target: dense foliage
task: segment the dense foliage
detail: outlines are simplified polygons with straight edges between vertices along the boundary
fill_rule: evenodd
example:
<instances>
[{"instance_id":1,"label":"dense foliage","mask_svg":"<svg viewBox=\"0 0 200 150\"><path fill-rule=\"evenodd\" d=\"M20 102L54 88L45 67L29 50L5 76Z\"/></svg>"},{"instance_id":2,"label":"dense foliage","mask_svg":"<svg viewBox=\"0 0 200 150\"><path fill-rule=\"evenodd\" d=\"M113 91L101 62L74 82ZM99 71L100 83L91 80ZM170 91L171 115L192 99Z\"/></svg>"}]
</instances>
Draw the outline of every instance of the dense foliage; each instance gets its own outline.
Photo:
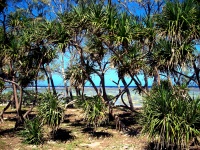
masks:
<instances>
[{"instance_id":1,"label":"dense foliage","mask_svg":"<svg viewBox=\"0 0 200 150\"><path fill-rule=\"evenodd\" d=\"M24 142L28 144L33 144L37 145L42 143L43 142L43 138L42 125L39 118L37 117L35 118L34 118L30 120L27 119L25 122L24 130L23 130L19 133L23 136L21 137L24 137Z\"/></svg>"},{"instance_id":2,"label":"dense foliage","mask_svg":"<svg viewBox=\"0 0 200 150\"><path fill-rule=\"evenodd\" d=\"M160 86L154 86L151 91L149 95L145 97L143 105L144 110L142 120L143 132L148 134L153 141L157 144L155 149L160 149L164 148L175 147L178 149L188 148L190 141L200 135L199 127L200 119L200 98L192 99L189 95L186 90L179 87L171 87L167 81L163 81Z\"/></svg>"},{"instance_id":3,"label":"dense foliage","mask_svg":"<svg viewBox=\"0 0 200 150\"><path fill-rule=\"evenodd\" d=\"M64 112L63 107L57 96L56 96L49 92L47 92L43 94L42 99L40 103L38 108L39 110L39 114L38 114L43 125L48 125L52 130L53 138L59 126L60 125L63 118L63 114Z\"/></svg>"},{"instance_id":4,"label":"dense foliage","mask_svg":"<svg viewBox=\"0 0 200 150\"><path fill-rule=\"evenodd\" d=\"M92 125L95 129L96 130L98 126L99 126L107 121L108 121L108 110L105 104L102 100L102 97L98 96L93 96L95 97L88 97L84 100L80 100L77 102L78 106L82 107L84 112L84 117L87 124L88 125Z\"/></svg>"}]
</instances>

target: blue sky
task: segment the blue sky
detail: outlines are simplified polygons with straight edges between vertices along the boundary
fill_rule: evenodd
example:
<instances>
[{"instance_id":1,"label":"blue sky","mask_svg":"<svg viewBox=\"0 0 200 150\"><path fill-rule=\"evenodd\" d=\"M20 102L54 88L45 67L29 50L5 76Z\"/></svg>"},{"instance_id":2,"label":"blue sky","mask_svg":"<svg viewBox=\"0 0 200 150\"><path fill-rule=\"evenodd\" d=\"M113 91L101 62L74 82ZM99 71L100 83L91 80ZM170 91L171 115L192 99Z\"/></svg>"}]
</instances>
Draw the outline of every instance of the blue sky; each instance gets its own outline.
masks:
<instances>
[{"instance_id":1,"label":"blue sky","mask_svg":"<svg viewBox=\"0 0 200 150\"><path fill-rule=\"evenodd\" d=\"M109 70L105 75L105 79L106 83L105 81L106 86L117 86L116 84L112 82L112 80L116 82L118 81L118 77L115 70ZM64 82L62 76L59 74L58 73L54 73L53 75L54 83L56 86L64 86ZM99 86L100 80L98 76L97 75L93 75L92 78L96 86ZM45 86L47 86L47 82L46 80L44 81L40 81L39 84ZM153 79L154 78L150 78L149 81L149 86L151 86ZM131 79L129 78L131 77L127 77L126 79L127 83L129 83ZM86 82L86 86L91 86L89 82ZM133 84L132 82L131 86L135 86L134 82ZM142 79L142 76L140 74L139 77L140 78ZM120 83L120 87L121 86L124 84ZM140 81L143 83L144 83L143 80Z\"/></svg>"},{"instance_id":2,"label":"blue sky","mask_svg":"<svg viewBox=\"0 0 200 150\"><path fill-rule=\"evenodd\" d=\"M110 70L106 72L105 77L106 82L106 86L116 86L116 84L112 82L113 79L116 83L118 81L118 77L116 71L117 70ZM54 73L53 78L56 86L61 86L65 85L63 83L63 79L61 75L57 73ZM95 83L95 85L99 86L100 81L99 77L97 75L93 75L92 78ZM47 81L40 81L40 85L47 85ZM153 81L153 78L149 78L149 85L150 87ZM198 52L200 49L200 45L197 45L195 46L197 50ZM144 84L144 83L143 79L141 75L139 75L139 79L140 78L142 83ZM127 84L130 80L130 77L128 77L126 78ZM86 86L91 86L89 82L86 82ZM131 86L135 86L134 82L133 84L132 82ZM65 62L66 64L68 60L66 58ZM120 86L122 86L122 83L120 83Z\"/></svg>"},{"instance_id":3,"label":"blue sky","mask_svg":"<svg viewBox=\"0 0 200 150\"><path fill-rule=\"evenodd\" d=\"M119 82L118 81L118 76L115 69L109 69L105 74L105 85L108 86L117 86L116 84L111 81ZM56 86L64 86L64 81L61 73L53 73L53 77L54 83ZM58 71L61 72L61 62L62 58L60 53L59 56L57 59L56 58L52 66L52 68L57 68ZM69 64L70 55L69 53L65 53L64 58L64 68L66 68ZM100 80L100 78L96 75L92 75L92 78L96 86L99 86ZM39 85L46 86L48 85L46 80L39 82ZM142 83L144 84L143 78L142 75L137 76L140 78ZM151 77L149 80L149 86L151 86L153 80ZM129 83L131 79L130 77L126 77L127 84L128 83ZM91 86L89 82L87 80L86 85L87 86ZM131 86L135 86L136 85L132 82ZM120 86L123 86L122 82L121 84L120 82Z\"/></svg>"}]
</instances>

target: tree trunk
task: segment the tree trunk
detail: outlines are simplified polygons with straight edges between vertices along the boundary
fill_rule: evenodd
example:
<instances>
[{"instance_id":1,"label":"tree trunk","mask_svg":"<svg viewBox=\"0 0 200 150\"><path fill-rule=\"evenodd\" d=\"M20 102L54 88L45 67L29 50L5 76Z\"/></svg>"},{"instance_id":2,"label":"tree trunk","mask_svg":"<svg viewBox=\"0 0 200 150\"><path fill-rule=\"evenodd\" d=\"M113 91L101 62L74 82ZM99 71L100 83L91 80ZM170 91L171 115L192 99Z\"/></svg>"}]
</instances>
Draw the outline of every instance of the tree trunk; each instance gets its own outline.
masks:
<instances>
[{"instance_id":1,"label":"tree trunk","mask_svg":"<svg viewBox=\"0 0 200 150\"><path fill-rule=\"evenodd\" d=\"M87 75L88 80L92 85L92 86L94 89L97 95L99 95L98 89L91 78L88 76Z\"/></svg>"},{"instance_id":2,"label":"tree trunk","mask_svg":"<svg viewBox=\"0 0 200 150\"><path fill-rule=\"evenodd\" d=\"M199 74L200 70L199 69L196 65L194 61L193 63L193 66L195 73L197 81L198 84L197 84L200 90L200 81Z\"/></svg>"},{"instance_id":3,"label":"tree trunk","mask_svg":"<svg viewBox=\"0 0 200 150\"><path fill-rule=\"evenodd\" d=\"M65 84L66 96L69 96L69 90L66 82Z\"/></svg>"},{"instance_id":4,"label":"tree trunk","mask_svg":"<svg viewBox=\"0 0 200 150\"><path fill-rule=\"evenodd\" d=\"M160 85L160 77L157 67L155 65L154 69L155 73L154 71L154 84Z\"/></svg>"},{"instance_id":5,"label":"tree trunk","mask_svg":"<svg viewBox=\"0 0 200 150\"><path fill-rule=\"evenodd\" d=\"M23 116L23 118L28 118L26 117L30 114L28 113L31 113L36 104L38 95L38 88L37 79L36 77L35 84L35 97L31 107L30 108Z\"/></svg>"},{"instance_id":6,"label":"tree trunk","mask_svg":"<svg viewBox=\"0 0 200 150\"><path fill-rule=\"evenodd\" d=\"M70 85L69 92L69 93L71 100L73 100L73 96L71 87Z\"/></svg>"},{"instance_id":7,"label":"tree trunk","mask_svg":"<svg viewBox=\"0 0 200 150\"><path fill-rule=\"evenodd\" d=\"M108 4L110 8L111 7L112 1L113 0L108 0Z\"/></svg>"},{"instance_id":8,"label":"tree trunk","mask_svg":"<svg viewBox=\"0 0 200 150\"><path fill-rule=\"evenodd\" d=\"M11 99L4 109L2 111L0 114L0 121L3 122L3 116L4 112L8 109L14 100L14 98L12 94Z\"/></svg>"},{"instance_id":9,"label":"tree trunk","mask_svg":"<svg viewBox=\"0 0 200 150\"><path fill-rule=\"evenodd\" d=\"M15 128L16 128L25 122L24 121L24 120L21 109L22 105L22 103L23 91L21 87L20 88L20 93L19 104L19 108L17 110L18 116L16 121Z\"/></svg>"},{"instance_id":10,"label":"tree trunk","mask_svg":"<svg viewBox=\"0 0 200 150\"><path fill-rule=\"evenodd\" d=\"M147 92L149 92L148 82L148 78L146 72L144 72L144 77L145 85L144 86Z\"/></svg>"},{"instance_id":11,"label":"tree trunk","mask_svg":"<svg viewBox=\"0 0 200 150\"><path fill-rule=\"evenodd\" d=\"M54 96L55 95L57 95L56 90L54 84L53 78L52 77L51 70L49 64L47 64L46 68L47 66L47 71L49 75L49 77L51 84Z\"/></svg>"},{"instance_id":12,"label":"tree trunk","mask_svg":"<svg viewBox=\"0 0 200 150\"><path fill-rule=\"evenodd\" d=\"M22 102L22 98L23 92L21 91L23 91L20 85L17 84L15 80L15 76L13 74L12 80L7 80L2 78L0 79L6 82L12 83L13 92L13 96L15 103L17 115L16 113L16 121L15 128L19 126L20 124L24 122L24 119L22 115L21 108ZM19 90L20 88L20 99L18 100L17 90L17 86Z\"/></svg>"},{"instance_id":13,"label":"tree trunk","mask_svg":"<svg viewBox=\"0 0 200 150\"><path fill-rule=\"evenodd\" d=\"M50 91L50 80L47 72L43 64L43 69L45 73L47 79L48 87L48 91Z\"/></svg>"},{"instance_id":14,"label":"tree trunk","mask_svg":"<svg viewBox=\"0 0 200 150\"><path fill-rule=\"evenodd\" d=\"M77 86L75 86L76 96L79 96L79 90Z\"/></svg>"},{"instance_id":15,"label":"tree trunk","mask_svg":"<svg viewBox=\"0 0 200 150\"><path fill-rule=\"evenodd\" d=\"M13 83L12 82L13 91L13 95L15 102L16 109L20 108L19 107L19 103L18 101L17 90L16 85ZM12 81L15 82L15 78L14 75Z\"/></svg>"},{"instance_id":16,"label":"tree trunk","mask_svg":"<svg viewBox=\"0 0 200 150\"><path fill-rule=\"evenodd\" d=\"M13 82L12 84L13 88L13 91L15 102L17 114L15 128L16 128L21 124L24 122L24 118L23 118L21 110L22 100L22 88L20 87L19 86L20 90L20 99L18 99L17 90L16 86ZM13 80L12 81L16 83L15 81L15 77L13 75Z\"/></svg>"},{"instance_id":17,"label":"tree trunk","mask_svg":"<svg viewBox=\"0 0 200 150\"><path fill-rule=\"evenodd\" d=\"M124 85L124 87L127 87L125 91L127 94L128 99L130 107L130 110L133 111L134 111L134 109L131 96L129 89L127 86L127 84L124 78L125 77L121 77L122 82Z\"/></svg>"},{"instance_id":18,"label":"tree trunk","mask_svg":"<svg viewBox=\"0 0 200 150\"><path fill-rule=\"evenodd\" d=\"M92 86L96 92L98 96L99 94L98 89L97 88L90 76L85 70L84 67L82 69L82 70L85 75L90 83L92 84ZM83 53L83 49L78 45L78 43L74 45L77 49L79 52L81 63L82 66L86 66L85 65Z\"/></svg>"},{"instance_id":19,"label":"tree trunk","mask_svg":"<svg viewBox=\"0 0 200 150\"><path fill-rule=\"evenodd\" d=\"M129 71L128 70L129 75L130 75L132 80L133 80L136 85L139 92L139 94L144 93L148 95L148 91L147 93L146 89L144 89L140 83L136 80L133 74Z\"/></svg>"},{"instance_id":20,"label":"tree trunk","mask_svg":"<svg viewBox=\"0 0 200 150\"><path fill-rule=\"evenodd\" d=\"M108 101L108 99L105 86L105 82L104 73L102 73L101 77L100 75L102 88L103 96L104 99L107 103Z\"/></svg>"},{"instance_id":21,"label":"tree trunk","mask_svg":"<svg viewBox=\"0 0 200 150\"><path fill-rule=\"evenodd\" d=\"M85 82L83 78L82 79L81 92L82 101L84 98L84 94L85 86Z\"/></svg>"},{"instance_id":22,"label":"tree trunk","mask_svg":"<svg viewBox=\"0 0 200 150\"><path fill-rule=\"evenodd\" d=\"M33 102L33 105L35 105L37 100L38 92L38 86L37 82L38 83L36 78L35 83L35 98Z\"/></svg>"}]
</instances>

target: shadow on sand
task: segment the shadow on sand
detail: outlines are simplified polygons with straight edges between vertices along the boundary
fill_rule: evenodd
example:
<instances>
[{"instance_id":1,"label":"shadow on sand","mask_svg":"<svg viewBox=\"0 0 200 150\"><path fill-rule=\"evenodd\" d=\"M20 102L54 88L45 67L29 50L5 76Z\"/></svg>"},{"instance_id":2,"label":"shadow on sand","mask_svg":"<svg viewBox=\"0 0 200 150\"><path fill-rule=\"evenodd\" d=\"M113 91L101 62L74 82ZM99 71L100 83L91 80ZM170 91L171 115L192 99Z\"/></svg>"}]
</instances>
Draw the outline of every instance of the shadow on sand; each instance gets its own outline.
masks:
<instances>
[{"instance_id":1,"label":"shadow on sand","mask_svg":"<svg viewBox=\"0 0 200 150\"><path fill-rule=\"evenodd\" d=\"M87 128L83 128L82 131L83 133L87 133L92 137L99 139L100 138L112 137L113 135L107 132L101 131L94 131L94 129L90 127L85 127Z\"/></svg>"},{"instance_id":2,"label":"shadow on sand","mask_svg":"<svg viewBox=\"0 0 200 150\"><path fill-rule=\"evenodd\" d=\"M58 129L54 136L55 137L51 140L57 141L61 141L62 142L70 140L73 140L75 138L72 134L71 136L71 131L70 131L63 129ZM50 134L52 134L51 132Z\"/></svg>"}]
</instances>

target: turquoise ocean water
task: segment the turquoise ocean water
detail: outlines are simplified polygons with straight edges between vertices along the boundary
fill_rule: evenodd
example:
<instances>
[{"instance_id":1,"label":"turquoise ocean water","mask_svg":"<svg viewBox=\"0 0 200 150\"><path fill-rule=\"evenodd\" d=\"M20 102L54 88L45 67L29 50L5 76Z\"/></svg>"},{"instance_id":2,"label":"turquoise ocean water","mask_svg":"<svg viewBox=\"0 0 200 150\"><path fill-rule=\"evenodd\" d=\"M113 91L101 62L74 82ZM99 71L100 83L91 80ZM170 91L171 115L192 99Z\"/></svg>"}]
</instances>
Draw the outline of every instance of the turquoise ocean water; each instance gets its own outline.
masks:
<instances>
[{"instance_id":1,"label":"turquoise ocean water","mask_svg":"<svg viewBox=\"0 0 200 150\"><path fill-rule=\"evenodd\" d=\"M134 91L134 87L130 87L129 89L130 89L132 100L133 98L133 103L135 107L141 107L142 105L142 96L137 93ZM188 89L190 90L189 93L190 95L195 98L199 96L200 96L200 90L196 87L192 87ZM114 95L114 96L118 94L118 90L119 91L117 87L106 87L107 94L110 95ZM85 90L84 94L86 94L88 96L92 96L96 95L96 93L92 87L85 87ZM57 92L63 96L66 96L65 88L63 87L56 87ZM115 105L123 105L122 100L121 102L121 98L120 98L116 101ZM47 87L40 87L38 88L40 92L45 92L47 89ZM34 90L34 87L29 87L26 89L30 90ZM124 95L124 99L127 103L127 98L125 93ZM72 92L74 96L75 94L75 92L72 88ZM4 91L6 92L10 90L12 89L8 89L6 90Z\"/></svg>"}]
</instances>

